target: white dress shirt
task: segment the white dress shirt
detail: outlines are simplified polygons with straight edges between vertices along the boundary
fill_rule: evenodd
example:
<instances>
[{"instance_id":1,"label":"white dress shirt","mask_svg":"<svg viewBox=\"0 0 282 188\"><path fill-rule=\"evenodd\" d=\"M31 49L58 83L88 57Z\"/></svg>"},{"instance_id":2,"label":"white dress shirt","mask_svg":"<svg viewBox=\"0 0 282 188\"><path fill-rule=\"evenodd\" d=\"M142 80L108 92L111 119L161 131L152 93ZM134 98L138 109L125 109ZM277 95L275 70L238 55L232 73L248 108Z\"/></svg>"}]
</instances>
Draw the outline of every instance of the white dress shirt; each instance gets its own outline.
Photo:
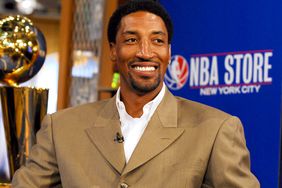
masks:
<instances>
[{"instance_id":1,"label":"white dress shirt","mask_svg":"<svg viewBox=\"0 0 282 188\"><path fill-rule=\"evenodd\" d=\"M165 84L163 84L163 86L161 90L157 96L151 101L144 105L143 109L143 113L141 117L139 118L134 118L129 115L126 111L124 103L120 100L120 89L118 89L116 97L116 104L118 111L120 119L121 125L121 131L124 138L124 149L126 162L127 164L129 160L145 129L150 119L163 98L165 93Z\"/></svg>"}]
</instances>

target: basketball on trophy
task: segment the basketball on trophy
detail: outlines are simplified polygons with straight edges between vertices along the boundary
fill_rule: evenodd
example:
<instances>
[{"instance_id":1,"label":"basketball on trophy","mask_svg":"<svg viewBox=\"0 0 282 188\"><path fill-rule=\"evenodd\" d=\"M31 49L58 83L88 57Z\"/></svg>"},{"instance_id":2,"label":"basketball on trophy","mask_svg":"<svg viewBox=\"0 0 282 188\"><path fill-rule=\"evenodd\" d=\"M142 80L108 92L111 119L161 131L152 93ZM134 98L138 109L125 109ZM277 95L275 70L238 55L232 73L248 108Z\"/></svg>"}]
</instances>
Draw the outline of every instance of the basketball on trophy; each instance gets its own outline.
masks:
<instances>
[{"instance_id":1,"label":"basketball on trophy","mask_svg":"<svg viewBox=\"0 0 282 188\"><path fill-rule=\"evenodd\" d=\"M8 86L17 86L19 84L28 80L38 73L44 62L46 54L46 44L45 39L41 31L36 28L31 21L31 20L25 17L17 15L18 16L10 16L0 20L0 82Z\"/></svg>"}]
</instances>

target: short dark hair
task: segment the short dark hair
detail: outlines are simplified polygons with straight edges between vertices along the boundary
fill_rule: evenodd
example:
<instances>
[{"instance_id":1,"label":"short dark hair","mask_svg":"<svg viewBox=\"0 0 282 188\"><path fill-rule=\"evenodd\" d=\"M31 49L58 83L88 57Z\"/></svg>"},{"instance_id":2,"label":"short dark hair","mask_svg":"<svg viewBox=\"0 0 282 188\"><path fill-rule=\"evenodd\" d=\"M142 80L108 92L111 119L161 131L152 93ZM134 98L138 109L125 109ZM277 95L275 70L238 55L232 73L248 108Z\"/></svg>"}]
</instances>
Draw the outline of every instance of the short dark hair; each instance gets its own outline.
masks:
<instances>
[{"instance_id":1,"label":"short dark hair","mask_svg":"<svg viewBox=\"0 0 282 188\"><path fill-rule=\"evenodd\" d=\"M109 43L115 43L116 41L116 35L118 31L121 19L125 16L131 13L133 13L139 11L144 11L152 13L160 17L161 17L165 24L168 34L168 41L170 45L173 33L173 26L172 21L169 15L165 9L159 3L152 0L130 0L116 9L116 10L111 17L109 21L108 26L107 34Z\"/></svg>"}]
</instances>

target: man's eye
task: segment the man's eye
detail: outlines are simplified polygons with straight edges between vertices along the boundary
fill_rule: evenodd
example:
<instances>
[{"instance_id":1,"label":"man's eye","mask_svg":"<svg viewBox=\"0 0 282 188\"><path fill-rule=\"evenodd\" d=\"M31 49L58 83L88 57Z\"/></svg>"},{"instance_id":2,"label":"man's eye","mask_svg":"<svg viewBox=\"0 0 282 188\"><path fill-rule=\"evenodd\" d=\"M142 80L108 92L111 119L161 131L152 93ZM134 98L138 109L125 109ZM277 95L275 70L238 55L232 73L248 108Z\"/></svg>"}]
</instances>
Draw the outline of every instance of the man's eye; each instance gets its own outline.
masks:
<instances>
[{"instance_id":1,"label":"man's eye","mask_svg":"<svg viewBox=\"0 0 282 188\"><path fill-rule=\"evenodd\" d=\"M134 38L128 38L130 39L126 39L125 42L128 43L135 43L137 40Z\"/></svg>"},{"instance_id":2,"label":"man's eye","mask_svg":"<svg viewBox=\"0 0 282 188\"><path fill-rule=\"evenodd\" d=\"M158 44L163 44L164 42L164 40L160 39L154 39L154 42Z\"/></svg>"}]
</instances>

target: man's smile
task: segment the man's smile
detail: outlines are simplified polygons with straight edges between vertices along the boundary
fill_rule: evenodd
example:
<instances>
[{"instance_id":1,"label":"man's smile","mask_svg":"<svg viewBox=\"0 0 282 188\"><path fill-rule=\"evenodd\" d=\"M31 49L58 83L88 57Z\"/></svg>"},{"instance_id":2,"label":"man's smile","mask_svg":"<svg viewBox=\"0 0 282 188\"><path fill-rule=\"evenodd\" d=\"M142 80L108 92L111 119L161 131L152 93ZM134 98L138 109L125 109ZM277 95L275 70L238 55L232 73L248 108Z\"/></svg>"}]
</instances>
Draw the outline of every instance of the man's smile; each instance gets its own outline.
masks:
<instances>
[{"instance_id":1,"label":"man's smile","mask_svg":"<svg viewBox=\"0 0 282 188\"><path fill-rule=\"evenodd\" d=\"M148 66L144 67L140 66L134 66L133 68L138 71L142 71L140 72L145 71L152 71L156 70L156 67L152 66Z\"/></svg>"},{"instance_id":2,"label":"man's smile","mask_svg":"<svg viewBox=\"0 0 282 188\"><path fill-rule=\"evenodd\" d=\"M160 69L159 68L159 64L154 62L132 62L134 63L130 63L129 68L131 72L142 77L152 77L156 74L156 70Z\"/></svg>"}]
</instances>

